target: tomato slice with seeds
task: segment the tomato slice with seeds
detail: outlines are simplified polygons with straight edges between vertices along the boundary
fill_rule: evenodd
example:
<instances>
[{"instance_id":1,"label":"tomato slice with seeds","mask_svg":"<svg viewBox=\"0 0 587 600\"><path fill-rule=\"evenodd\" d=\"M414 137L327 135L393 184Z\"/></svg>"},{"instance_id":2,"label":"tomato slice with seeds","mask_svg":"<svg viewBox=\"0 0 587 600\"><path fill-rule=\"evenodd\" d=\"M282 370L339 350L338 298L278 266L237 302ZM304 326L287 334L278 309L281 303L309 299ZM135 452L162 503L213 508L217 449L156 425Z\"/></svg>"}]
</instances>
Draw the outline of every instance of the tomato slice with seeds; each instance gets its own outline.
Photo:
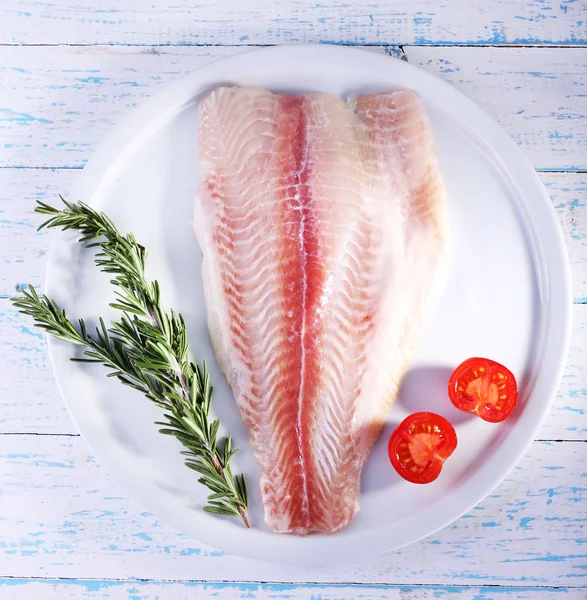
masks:
<instances>
[{"instance_id":1,"label":"tomato slice with seeds","mask_svg":"<svg viewBox=\"0 0 587 600\"><path fill-rule=\"evenodd\" d=\"M454 427L442 416L428 412L419 412L409 416L395 429L390 438L388 445L388 452L391 463L399 474L405 479L413 483L424 484L432 482L440 475L444 461L455 451L457 444L457 437Z\"/></svg>"},{"instance_id":2,"label":"tomato slice with seeds","mask_svg":"<svg viewBox=\"0 0 587 600\"><path fill-rule=\"evenodd\" d=\"M470 358L457 367L449 381L448 391L450 399L454 406L463 411L476 414L484 420L492 423L501 422L510 416L516 405L518 397L517 383L513 374L504 366L494 361L483 358Z\"/></svg>"}]
</instances>

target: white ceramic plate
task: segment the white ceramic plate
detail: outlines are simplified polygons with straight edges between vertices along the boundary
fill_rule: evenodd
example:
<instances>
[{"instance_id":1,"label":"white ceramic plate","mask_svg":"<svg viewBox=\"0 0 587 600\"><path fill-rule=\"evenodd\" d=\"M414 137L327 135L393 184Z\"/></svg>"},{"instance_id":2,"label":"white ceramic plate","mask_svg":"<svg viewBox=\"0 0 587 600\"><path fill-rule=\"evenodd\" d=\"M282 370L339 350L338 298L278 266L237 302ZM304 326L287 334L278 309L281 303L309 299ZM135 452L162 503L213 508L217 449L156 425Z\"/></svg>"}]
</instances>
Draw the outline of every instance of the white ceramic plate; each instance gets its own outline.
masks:
<instances>
[{"instance_id":1,"label":"white ceramic plate","mask_svg":"<svg viewBox=\"0 0 587 600\"><path fill-rule=\"evenodd\" d=\"M149 249L148 273L161 282L165 303L186 315L194 358L211 361L215 410L241 450L233 462L248 475L254 529L248 531L236 520L210 516L201 510L207 491L183 465L178 442L157 432L158 410L142 396L105 377L104 368L69 362L73 347L50 340L50 351L58 383L71 415L91 449L131 496L160 518L203 543L241 555L277 561L315 563L360 559L413 542L440 529L466 512L498 485L523 455L545 419L557 389L569 342L571 298L568 265L561 235L551 203L535 173L516 146L490 117L448 84L404 62L369 51L330 46L287 46L248 52L210 64L170 86L133 113L91 159L69 199L82 200L107 212L124 231L132 231ZM454 263L447 289L433 324L421 344L382 435L365 468L360 512L350 527L332 536L313 535L305 538L272 534L263 524L257 474L244 427L227 384L215 365L206 325L200 270L201 254L190 225L193 201L199 179L196 129L200 96L219 84L255 85L279 92L373 93L412 88L420 95L434 131L449 202L454 242ZM437 481L427 486L414 486L397 477L386 457L386 442L394 425L416 410L430 410L448 417L456 426L460 444ZM517 375L521 391L518 410L506 423L494 426L453 409L445 393L449 373L462 360L478 354L504 363ZM56 238L50 261L47 291L75 317L113 314L106 304L112 299L112 288L93 265L91 251L81 251L73 236L60 234Z\"/></svg>"}]
</instances>

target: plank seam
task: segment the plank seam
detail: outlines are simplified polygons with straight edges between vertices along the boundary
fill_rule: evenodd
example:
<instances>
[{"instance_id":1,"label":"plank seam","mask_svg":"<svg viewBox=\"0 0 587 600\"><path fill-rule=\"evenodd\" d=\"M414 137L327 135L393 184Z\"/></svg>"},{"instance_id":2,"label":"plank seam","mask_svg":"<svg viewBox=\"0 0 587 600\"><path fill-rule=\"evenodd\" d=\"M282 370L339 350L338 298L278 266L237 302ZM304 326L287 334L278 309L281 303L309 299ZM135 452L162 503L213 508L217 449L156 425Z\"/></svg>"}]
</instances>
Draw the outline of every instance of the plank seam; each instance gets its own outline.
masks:
<instances>
[{"instance_id":1,"label":"plank seam","mask_svg":"<svg viewBox=\"0 0 587 600\"><path fill-rule=\"evenodd\" d=\"M0 165L0 169L6 170L11 169L18 169L47 170L81 170L85 167L81 166L40 166L18 165Z\"/></svg>"},{"instance_id":2,"label":"plank seam","mask_svg":"<svg viewBox=\"0 0 587 600\"><path fill-rule=\"evenodd\" d=\"M587 42L583 43L570 42L566 43L562 42L552 43L543 42L534 44L522 43L502 43L496 44L481 42L482 43L437 42L413 44L409 43L363 42L339 42L333 41L306 42L306 44L325 45L334 45L354 47L381 48L398 48L402 46L406 48L429 48L440 47L445 48L449 47L464 48L547 48L551 49L558 48L587 48ZM122 48L126 47L139 48L169 48L190 47L213 48L225 47L229 48L268 47L283 45L275 43L237 43L239 44L181 42L177 43L156 43L152 44L140 43L115 43L102 42L98 43L0 43L0 47L78 47L82 48L93 47L107 47Z\"/></svg>"},{"instance_id":3,"label":"plank seam","mask_svg":"<svg viewBox=\"0 0 587 600\"><path fill-rule=\"evenodd\" d=\"M351 586L355 587L379 589L398 588L402 589L409 588L416 588L437 587L459 589L465 588L470 589L482 588L491 589L520 589L566 590L570 589L575 590L587 589L587 585L531 585L473 584L466 583L460 584L426 583L388 583L380 584L348 581L344 582L334 582L312 581L306 582L247 580L220 580L186 579L112 578L84 578L62 577L46 577L38 576L28 577L5 575L0 575L0 585L3 580L37 581L41 582L45 581L53 583L77 583L81 584L85 582L98 583L119 583L123 584L134 583L164 584L171 583L186 584L184 583L231 585L236 587L240 586L255 585L303 587L324 587L341 588Z\"/></svg>"},{"instance_id":4,"label":"plank seam","mask_svg":"<svg viewBox=\"0 0 587 600\"><path fill-rule=\"evenodd\" d=\"M58 433L36 432L0 432L0 436L33 436L56 437L81 437L79 433Z\"/></svg>"}]
</instances>

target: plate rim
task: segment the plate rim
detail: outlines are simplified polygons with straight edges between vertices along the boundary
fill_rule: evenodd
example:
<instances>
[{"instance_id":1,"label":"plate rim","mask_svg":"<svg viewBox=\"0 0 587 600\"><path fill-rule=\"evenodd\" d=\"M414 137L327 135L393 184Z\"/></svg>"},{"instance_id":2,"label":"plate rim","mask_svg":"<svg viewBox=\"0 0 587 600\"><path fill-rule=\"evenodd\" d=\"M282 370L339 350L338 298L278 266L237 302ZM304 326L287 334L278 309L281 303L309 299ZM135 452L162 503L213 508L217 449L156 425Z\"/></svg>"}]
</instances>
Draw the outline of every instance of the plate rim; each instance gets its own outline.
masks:
<instances>
[{"instance_id":1,"label":"plate rim","mask_svg":"<svg viewBox=\"0 0 587 600\"><path fill-rule=\"evenodd\" d=\"M292 52L314 61L327 59L363 62L367 58L406 72L423 82L438 88L444 95L459 100L470 117L462 120L492 153L491 158L515 188L533 191L533 220L528 220L528 192L516 193L525 210L524 219L526 226L532 226L534 250L541 250L540 260L548 278L545 297L541 298L545 320L542 333L545 338L554 339L557 344L542 348L542 356L547 354L552 364L543 394L546 398L533 416L525 435L509 436L509 445L504 442L498 450L511 449L504 465L489 461L483 470L488 472L478 485L469 484L476 492L466 494L467 499L454 511L452 506L445 507L434 526L412 523L417 533L390 543L385 526L374 541L372 532L354 533L355 537L369 541L370 552L366 554L362 543L360 560L413 543L442 529L469 511L501 484L525 454L548 416L562 377L570 344L573 304L570 267L563 236L551 201L535 170L517 145L493 118L461 92L445 81L419 67L398 59L376 53L371 49L335 45L301 44L250 49L214 60L168 84L128 114L98 145L68 197L73 199L92 178L97 182L92 196L97 196L101 182L107 179L108 172L143 136L147 136L189 99L186 93L200 80L212 77L218 63L245 63L264 54L285 62ZM310 565L358 561L356 548L337 548L336 536L298 538L287 536L290 542L281 545L278 557L274 547L263 548L251 541L258 540L258 532L245 532L252 540L236 543L223 533L227 528L218 524L224 535L187 531L188 535L207 545L247 557L277 562L291 562ZM49 356L60 394L74 423L85 443L130 498L180 531L187 532L153 502L145 502L143 497L138 498L124 471L104 448L95 449L91 433L80 427L78 417L84 408L71 399L63 373L59 374L57 349L61 343L47 335ZM71 243L65 234L59 232L54 238L49 257L45 286L48 295L52 296L52 273L59 268L56 258L57 248ZM312 544L325 557L320 562L304 555L310 549L303 540L312 540ZM511 161L520 169L513 174L506 166ZM548 253L544 254L544 239L548 240ZM180 97L171 104L167 100ZM410 525L408 517L404 530Z\"/></svg>"}]
</instances>

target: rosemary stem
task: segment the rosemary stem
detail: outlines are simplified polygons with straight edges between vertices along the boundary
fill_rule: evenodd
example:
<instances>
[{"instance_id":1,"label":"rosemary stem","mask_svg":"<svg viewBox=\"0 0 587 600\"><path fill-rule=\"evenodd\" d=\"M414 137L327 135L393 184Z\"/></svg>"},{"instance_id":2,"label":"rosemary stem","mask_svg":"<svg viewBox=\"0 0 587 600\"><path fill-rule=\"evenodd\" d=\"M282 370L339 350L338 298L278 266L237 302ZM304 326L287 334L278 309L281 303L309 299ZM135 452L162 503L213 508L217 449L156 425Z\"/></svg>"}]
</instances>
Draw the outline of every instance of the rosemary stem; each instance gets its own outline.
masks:
<instances>
[{"instance_id":1,"label":"rosemary stem","mask_svg":"<svg viewBox=\"0 0 587 600\"><path fill-rule=\"evenodd\" d=\"M243 505L239 504L238 505L238 509L242 519L244 523L247 528L252 528L252 523L246 509Z\"/></svg>"},{"instance_id":2,"label":"rosemary stem","mask_svg":"<svg viewBox=\"0 0 587 600\"><path fill-rule=\"evenodd\" d=\"M101 248L94 261L102 270L113 276L112 282L117 288L117 301L110 305L121 312L121 318L107 327L101 319L95 335L88 335L83 319L76 328L57 304L47 297L39 297L32 286L12 302L22 313L32 316L38 326L62 340L85 347L86 361L102 363L124 384L143 393L165 411L161 432L176 437L184 447L185 464L200 474L199 482L211 490L205 510L211 513L240 517L247 528L252 526L247 510L248 496L244 475L232 475L230 460L235 451L230 437L226 438L223 449L217 442L219 420L209 421L209 414L212 389L205 363L202 371L188 360L187 336L183 317L173 312L165 312L161 304L158 282L148 282L145 273L146 250L130 235L122 235L107 216L82 203L69 203L62 199L66 207L60 210L39 201L35 211L49 217L40 227L71 229L81 232L80 243Z\"/></svg>"}]
</instances>

